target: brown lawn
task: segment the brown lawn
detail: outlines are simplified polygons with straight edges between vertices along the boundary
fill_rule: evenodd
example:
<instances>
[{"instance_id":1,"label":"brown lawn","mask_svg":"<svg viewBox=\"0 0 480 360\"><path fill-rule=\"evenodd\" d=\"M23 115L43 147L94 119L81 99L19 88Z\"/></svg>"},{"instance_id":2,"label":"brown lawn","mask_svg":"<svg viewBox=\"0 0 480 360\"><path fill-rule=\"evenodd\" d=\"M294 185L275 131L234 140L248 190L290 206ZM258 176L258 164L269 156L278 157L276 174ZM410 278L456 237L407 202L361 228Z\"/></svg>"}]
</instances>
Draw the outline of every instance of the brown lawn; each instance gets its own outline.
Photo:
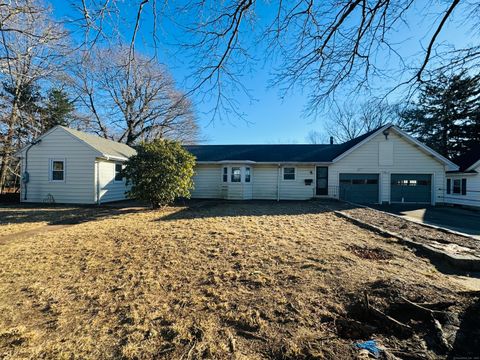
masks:
<instances>
[{"instance_id":1,"label":"brown lawn","mask_svg":"<svg viewBox=\"0 0 480 360\"><path fill-rule=\"evenodd\" d=\"M460 295L461 287L423 258L391 239L379 236L337 217L317 202L206 203L190 208L170 208L159 211L146 210L126 212L104 209L0 209L0 358L164 359L193 359L204 358L227 359L347 359L353 357L352 342L373 337L398 354L415 352L430 358L440 358L448 354L436 346L429 327L415 327L415 335L405 337L379 323L369 327L369 334L352 330L359 319L354 305L363 298L365 288L370 292L370 302L384 310L401 295L421 303L452 302L458 314L475 303L471 295ZM53 231L8 241L5 236L32 226L38 227L86 210L87 221Z\"/></svg>"}]
</instances>

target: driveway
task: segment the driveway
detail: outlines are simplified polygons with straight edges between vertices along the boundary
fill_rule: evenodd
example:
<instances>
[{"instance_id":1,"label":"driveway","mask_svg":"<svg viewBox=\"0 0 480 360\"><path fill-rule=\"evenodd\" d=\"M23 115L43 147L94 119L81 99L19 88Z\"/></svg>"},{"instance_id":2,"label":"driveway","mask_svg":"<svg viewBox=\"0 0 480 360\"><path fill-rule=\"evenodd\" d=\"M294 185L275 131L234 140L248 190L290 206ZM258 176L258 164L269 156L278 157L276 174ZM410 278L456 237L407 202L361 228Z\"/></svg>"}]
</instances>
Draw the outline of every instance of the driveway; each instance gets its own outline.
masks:
<instances>
[{"instance_id":1,"label":"driveway","mask_svg":"<svg viewBox=\"0 0 480 360\"><path fill-rule=\"evenodd\" d=\"M386 205L376 206L377 209L399 215L407 219L419 222L438 226L452 230L472 235L480 240L480 212L466 209L451 207L437 206L439 207L420 205L390 204L392 205Z\"/></svg>"}]
</instances>

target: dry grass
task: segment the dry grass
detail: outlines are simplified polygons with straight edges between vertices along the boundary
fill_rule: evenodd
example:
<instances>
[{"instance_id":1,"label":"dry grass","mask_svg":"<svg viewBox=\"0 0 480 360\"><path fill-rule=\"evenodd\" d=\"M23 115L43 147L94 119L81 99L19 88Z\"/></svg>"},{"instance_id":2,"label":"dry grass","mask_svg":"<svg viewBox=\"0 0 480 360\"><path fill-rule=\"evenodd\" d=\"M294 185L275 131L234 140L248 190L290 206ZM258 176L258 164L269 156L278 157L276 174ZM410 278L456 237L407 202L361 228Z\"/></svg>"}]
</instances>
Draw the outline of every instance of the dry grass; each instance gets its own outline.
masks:
<instances>
[{"instance_id":1,"label":"dry grass","mask_svg":"<svg viewBox=\"0 0 480 360\"><path fill-rule=\"evenodd\" d=\"M171 358L264 359L351 358L351 340L338 337L334 320L346 316L347 306L364 287L377 281L391 281L410 289L421 289L426 300L434 300L441 288L442 296L452 296L457 288L428 262L391 240L373 234L327 212L314 202L306 203L284 203L222 204L192 208L172 208L159 211L145 211L89 221L60 230L0 245L0 358L79 358L92 359L115 358L136 359ZM393 257L386 260L364 259L350 250L352 244L364 248L383 249Z\"/></svg>"}]
</instances>

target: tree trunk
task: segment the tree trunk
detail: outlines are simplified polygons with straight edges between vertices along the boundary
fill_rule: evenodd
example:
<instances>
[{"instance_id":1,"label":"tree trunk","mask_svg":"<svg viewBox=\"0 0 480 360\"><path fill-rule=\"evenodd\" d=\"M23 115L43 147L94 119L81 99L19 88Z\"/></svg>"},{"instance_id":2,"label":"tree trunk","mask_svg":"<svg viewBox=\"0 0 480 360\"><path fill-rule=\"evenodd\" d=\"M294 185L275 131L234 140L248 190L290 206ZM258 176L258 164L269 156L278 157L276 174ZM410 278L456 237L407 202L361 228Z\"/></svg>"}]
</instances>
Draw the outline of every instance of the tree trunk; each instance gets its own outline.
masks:
<instances>
[{"instance_id":1,"label":"tree trunk","mask_svg":"<svg viewBox=\"0 0 480 360\"><path fill-rule=\"evenodd\" d=\"M9 126L7 134L4 139L3 152L2 161L0 167L0 193L1 195L4 191L7 178L8 169L10 164L13 146L12 145L15 132L15 126L17 119L17 106L14 102L12 109L11 118L10 116Z\"/></svg>"}]
</instances>

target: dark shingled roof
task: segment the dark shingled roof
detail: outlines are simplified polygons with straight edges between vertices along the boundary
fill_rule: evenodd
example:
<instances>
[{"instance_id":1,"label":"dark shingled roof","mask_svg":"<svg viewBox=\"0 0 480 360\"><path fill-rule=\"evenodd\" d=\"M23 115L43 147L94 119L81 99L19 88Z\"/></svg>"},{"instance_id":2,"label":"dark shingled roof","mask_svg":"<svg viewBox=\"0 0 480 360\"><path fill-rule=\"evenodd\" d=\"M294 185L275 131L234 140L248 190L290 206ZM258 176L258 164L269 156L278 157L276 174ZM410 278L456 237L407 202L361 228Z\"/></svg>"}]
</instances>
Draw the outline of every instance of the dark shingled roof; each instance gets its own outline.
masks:
<instances>
[{"instance_id":1,"label":"dark shingled roof","mask_svg":"<svg viewBox=\"0 0 480 360\"><path fill-rule=\"evenodd\" d=\"M356 145L376 132L383 127L380 127L342 144L314 144L295 144L241 145L188 145L184 147L193 154L200 162L204 161L213 162L229 160L242 161L267 162L330 162L343 153Z\"/></svg>"},{"instance_id":2,"label":"dark shingled roof","mask_svg":"<svg viewBox=\"0 0 480 360\"><path fill-rule=\"evenodd\" d=\"M473 145L472 150L456 158L454 161L460 167L459 171L461 172L465 171L471 166L480 160L480 143L477 143Z\"/></svg>"}]
</instances>

